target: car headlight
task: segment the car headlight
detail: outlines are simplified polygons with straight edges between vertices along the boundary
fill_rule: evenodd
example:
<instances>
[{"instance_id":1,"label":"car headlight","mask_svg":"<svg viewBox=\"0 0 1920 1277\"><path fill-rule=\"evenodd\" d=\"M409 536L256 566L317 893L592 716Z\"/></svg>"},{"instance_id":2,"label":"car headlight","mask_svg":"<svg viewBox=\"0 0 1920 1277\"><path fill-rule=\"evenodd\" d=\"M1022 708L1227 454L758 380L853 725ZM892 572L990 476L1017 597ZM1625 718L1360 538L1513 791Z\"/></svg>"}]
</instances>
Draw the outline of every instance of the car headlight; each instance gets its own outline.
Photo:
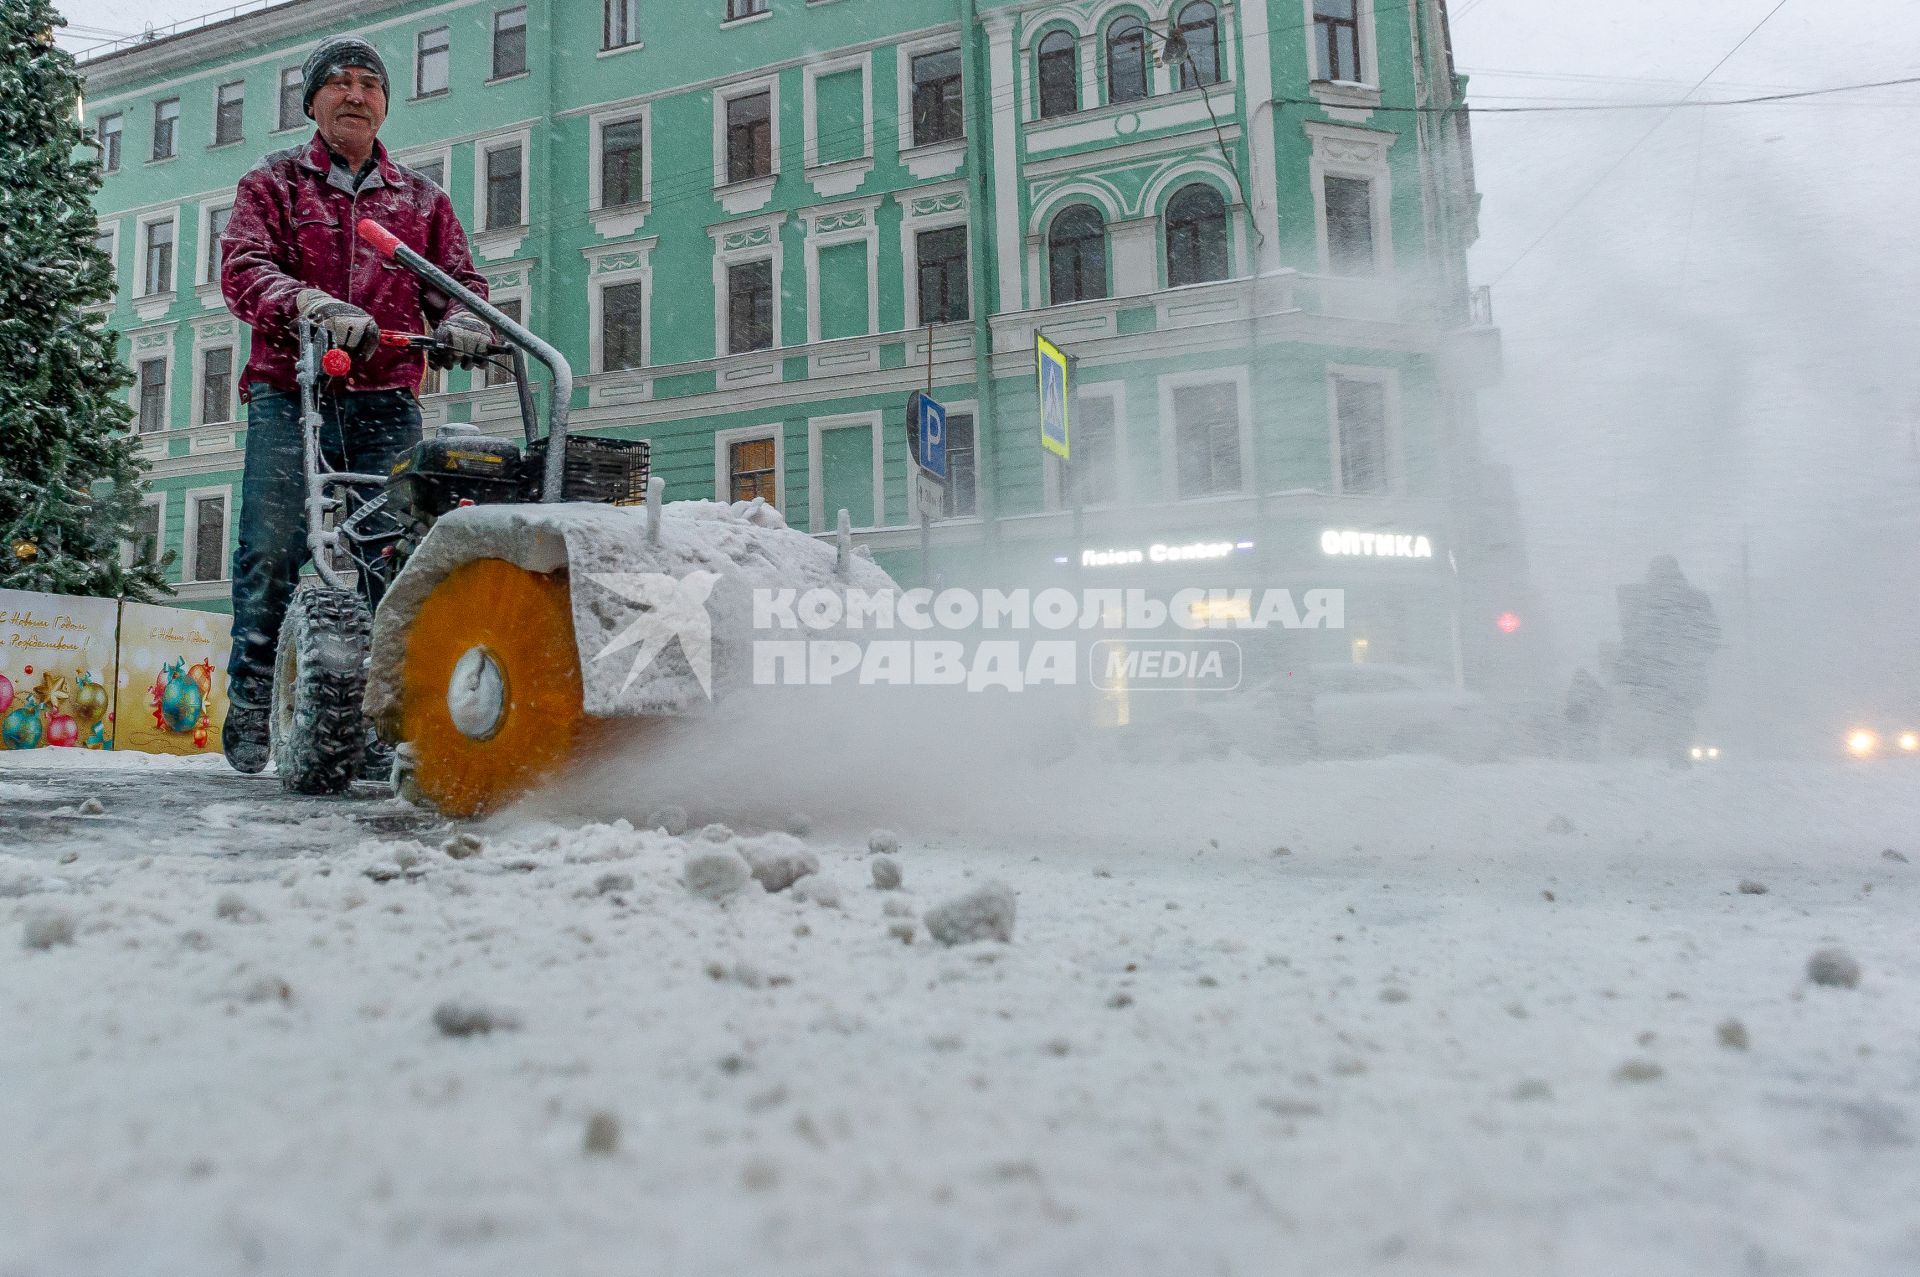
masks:
<instances>
[{"instance_id":1,"label":"car headlight","mask_svg":"<svg viewBox=\"0 0 1920 1277\"><path fill-rule=\"evenodd\" d=\"M1901 732L1897 740L1899 748L1905 752L1913 752L1920 751L1920 734L1912 731Z\"/></svg>"},{"instance_id":2,"label":"car headlight","mask_svg":"<svg viewBox=\"0 0 1920 1277\"><path fill-rule=\"evenodd\" d=\"M1847 736L1847 749L1856 757L1867 757L1877 752L1880 745L1880 739L1876 733L1865 729L1856 729Z\"/></svg>"}]
</instances>

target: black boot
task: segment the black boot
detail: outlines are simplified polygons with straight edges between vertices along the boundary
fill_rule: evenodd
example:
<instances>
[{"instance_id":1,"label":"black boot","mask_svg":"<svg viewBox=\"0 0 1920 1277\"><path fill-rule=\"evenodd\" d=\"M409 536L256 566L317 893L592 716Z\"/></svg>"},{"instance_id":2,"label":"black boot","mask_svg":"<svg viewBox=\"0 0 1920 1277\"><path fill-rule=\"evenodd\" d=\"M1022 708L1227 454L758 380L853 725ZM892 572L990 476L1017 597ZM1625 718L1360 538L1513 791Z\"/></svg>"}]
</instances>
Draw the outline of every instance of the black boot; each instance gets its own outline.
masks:
<instances>
[{"instance_id":1,"label":"black boot","mask_svg":"<svg viewBox=\"0 0 1920 1277\"><path fill-rule=\"evenodd\" d=\"M256 705L233 701L229 705L222 730L222 748L227 761L236 771L246 774L257 774L263 770L270 758L270 709L264 704Z\"/></svg>"},{"instance_id":2,"label":"black boot","mask_svg":"<svg viewBox=\"0 0 1920 1277\"><path fill-rule=\"evenodd\" d=\"M391 784L394 759L394 748L383 741L369 728L367 734L367 745L357 777L360 781L375 781Z\"/></svg>"}]
</instances>

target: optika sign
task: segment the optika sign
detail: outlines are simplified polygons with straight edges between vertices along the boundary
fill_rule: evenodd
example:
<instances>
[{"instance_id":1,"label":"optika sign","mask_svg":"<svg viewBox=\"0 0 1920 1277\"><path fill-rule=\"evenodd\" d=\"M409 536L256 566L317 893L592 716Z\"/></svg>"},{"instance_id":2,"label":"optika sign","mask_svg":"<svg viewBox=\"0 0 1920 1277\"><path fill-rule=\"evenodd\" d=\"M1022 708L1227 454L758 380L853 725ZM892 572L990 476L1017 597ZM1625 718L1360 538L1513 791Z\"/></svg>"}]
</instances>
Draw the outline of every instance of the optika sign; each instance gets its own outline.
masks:
<instances>
[{"instance_id":1,"label":"optika sign","mask_svg":"<svg viewBox=\"0 0 1920 1277\"><path fill-rule=\"evenodd\" d=\"M1425 535L1407 535L1330 529L1322 533L1319 544L1326 555L1344 557L1373 557L1431 559L1434 551L1431 542Z\"/></svg>"},{"instance_id":2,"label":"optika sign","mask_svg":"<svg viewBox=\"0 0 1920 1277\"><path fill-rule=\"evenodd\" d=\"M1236 542L1223 541L1172 545L1155 543L1145 549L1129 548L1102 550L1088 548L1081 551L1080 562L1081 567L1102 567L1136 565L1148 562L1157 564L1205 561L1223 559L1234 553L1237 547Z\"/></svg>"}]
</instances>

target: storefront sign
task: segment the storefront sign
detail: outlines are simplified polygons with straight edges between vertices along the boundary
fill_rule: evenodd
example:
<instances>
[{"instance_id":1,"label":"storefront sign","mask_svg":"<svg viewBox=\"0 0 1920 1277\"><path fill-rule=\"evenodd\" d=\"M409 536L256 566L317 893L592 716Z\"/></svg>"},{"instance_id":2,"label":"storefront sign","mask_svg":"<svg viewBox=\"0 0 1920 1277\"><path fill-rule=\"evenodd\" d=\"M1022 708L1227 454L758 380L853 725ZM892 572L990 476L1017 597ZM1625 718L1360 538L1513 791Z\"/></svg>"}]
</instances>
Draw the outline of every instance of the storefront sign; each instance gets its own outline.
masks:
<instances>
[{"instance_id":1,"label":"storefront sign","mask_svg":"<svg viewBox=\"0 0 1920 1277\"><path fill-rule=\"evenodd\" d=\"M1373 557L1431 559L1434 555L1432 543L1427 536L1328 529L1321 534L1320 545L1326 555L1340 557Z\"/></svg>"},{"instance_id":2,"label":"storefront sign","mask_svg":"<svg viewBox=\"0 0 1920 1277\"><path fill-rule=\"evenodd\" d=\"M1154 543L1144 548L1082 549L1079 560L1081 567L1101 567L1212 561L1226 558L1240 549L1252 549L1252 542L1214 541L1173 545Z\"/></svg>"}]
</instances>

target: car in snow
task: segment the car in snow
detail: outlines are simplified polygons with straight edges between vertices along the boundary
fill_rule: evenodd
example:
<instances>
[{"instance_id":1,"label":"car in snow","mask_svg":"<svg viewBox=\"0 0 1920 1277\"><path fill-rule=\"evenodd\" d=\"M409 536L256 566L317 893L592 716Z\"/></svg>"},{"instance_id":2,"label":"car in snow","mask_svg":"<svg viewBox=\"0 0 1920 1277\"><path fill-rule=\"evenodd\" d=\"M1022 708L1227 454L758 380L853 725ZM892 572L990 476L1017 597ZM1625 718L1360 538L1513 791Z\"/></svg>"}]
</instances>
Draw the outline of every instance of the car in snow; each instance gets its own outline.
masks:
<instances>
[{"instance_id":1,"label":"car in snow","mask_svg":"<svg viewBox=\"0 0 1920 1277\"><path fill-rule=\"evenodd\" d=\"M1223 755L1232 749L1269 761L1321 758L1364 758L1398 754L1438 754L1461 761L1484 761L1498 755L1498 730L1484 698L1420 667L1410 665L1327 663L1267 677L1238 692L1194 695L1175 705L1144 704L1129 736L1132 753L1151 752L1185 758Z\"/></svg>"},{"instance_id":2,"label":"car in snow","mask_svg":"<svg viewBox=\"0 0 1920 1277\"><path fill-rule=\"evenodd\" d=\"M1903 758L1920 759L1920 729L1911 726L1897 727L1863 720L1853 724L1844 732L1844 747L1846 754L1857 760L1870 760L1880 758Z\"/></svg>"}]
</instances>

